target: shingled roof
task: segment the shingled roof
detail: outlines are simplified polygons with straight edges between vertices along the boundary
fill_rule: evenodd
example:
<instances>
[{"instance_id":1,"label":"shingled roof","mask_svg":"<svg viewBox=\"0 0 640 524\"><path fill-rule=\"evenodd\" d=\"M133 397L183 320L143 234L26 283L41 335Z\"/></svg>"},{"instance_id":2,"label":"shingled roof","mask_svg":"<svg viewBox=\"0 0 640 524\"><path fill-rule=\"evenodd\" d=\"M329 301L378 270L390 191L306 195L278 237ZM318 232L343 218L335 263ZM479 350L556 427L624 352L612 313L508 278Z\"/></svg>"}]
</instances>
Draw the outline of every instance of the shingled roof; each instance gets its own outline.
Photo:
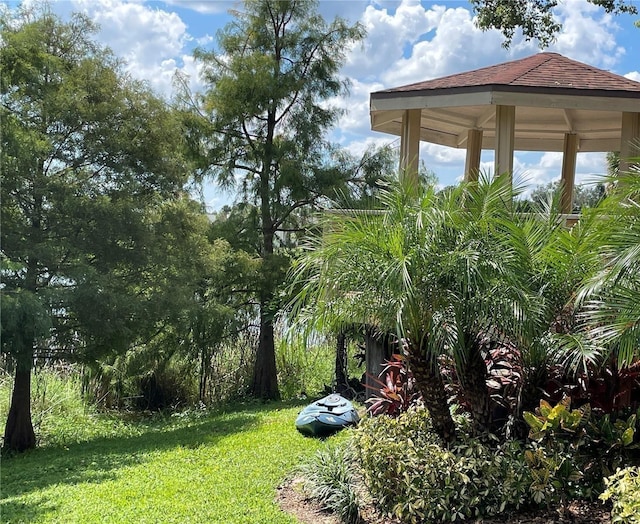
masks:
<instances>
[{"instance_id":1,"label":"shingled roof","mask_svg":"<svg viewBox=\"0 0 640 524\"><path fill-rule=\"evenodd\" d=\"M466 148L467 132L471 129L483 130L482 148L493 149L495 144L496 106L515 106L515 150L536 151L562 151L566 133L578 135L579 151L614 151L620 149L622 113L640 114L640 83L554 53L539 53L522 59L439 78L375 92L370 95L371 128L375 130L401 136L403 115L406 110L420 110L420 140L457 148Z\"/></svg>"},{"instance_id":2,"label":"shingled roof","mask_svg":"<svg viewBox=\"0 0 640 524\"><path fill-rule=\"evenodd\" d=\"M507 86L511 88L524 88L529 91L533 88L534 92L547 89L569 91L576 95L577 90L587 91L592 95L596 92L622 92L625 96L640 97L640 83L612 73L565 57L556 53L545 52L536 54L525 58L435 79L379 91L373 95L387 93L392 94L442 90L452 90Z\"/></svg>"}]
</instances>

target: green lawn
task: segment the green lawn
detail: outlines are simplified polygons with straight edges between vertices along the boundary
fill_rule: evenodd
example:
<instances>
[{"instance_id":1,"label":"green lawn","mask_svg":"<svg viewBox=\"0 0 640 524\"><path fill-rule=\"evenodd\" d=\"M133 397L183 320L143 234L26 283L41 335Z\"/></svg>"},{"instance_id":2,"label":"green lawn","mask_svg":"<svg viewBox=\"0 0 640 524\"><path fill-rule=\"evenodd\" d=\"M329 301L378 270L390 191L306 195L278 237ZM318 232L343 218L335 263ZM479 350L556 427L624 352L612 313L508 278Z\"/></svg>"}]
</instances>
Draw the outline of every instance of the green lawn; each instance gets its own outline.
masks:
<instances>
[{"instance_id":1,"label":"green lawn","mask_svg":"<svg viewBox=\"0 0 640 524\"><path fill-rule=\"evenodd\" d=\"M270 404L265 406L241 406L232 412L209 414L194 413L137 423L114 420L111 431L103 418L97 422L103 435L70 445L44 448L1 460L1 522L30 522L90 523L94 522L139 523L201 522L206 523L296 523L295 519L279 510L274 500L276 488L295 466L323 445L321 441L302 437L295 429L293 423L301 405Z\"/></svg>"}]
</instances>

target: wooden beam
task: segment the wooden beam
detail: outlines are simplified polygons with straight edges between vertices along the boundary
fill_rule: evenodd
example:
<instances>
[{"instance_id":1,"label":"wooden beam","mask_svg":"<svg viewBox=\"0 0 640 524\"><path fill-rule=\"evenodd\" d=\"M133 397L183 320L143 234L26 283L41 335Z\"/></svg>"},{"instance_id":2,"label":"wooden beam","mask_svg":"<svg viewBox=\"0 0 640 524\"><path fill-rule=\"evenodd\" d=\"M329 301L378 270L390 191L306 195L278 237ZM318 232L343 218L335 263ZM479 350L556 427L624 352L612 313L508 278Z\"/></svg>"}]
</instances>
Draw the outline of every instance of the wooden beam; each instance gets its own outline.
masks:
<instances>
[{"instance_id":1,"label":"wooden beam","mask_svg":"<svg viewBox=\"0 0 640 524\"><path fill-rule=\"evenodd\" d=\"M469 129L467 133L467 143L465 167L464 180L468 182L471 181L477 181L480 168L480 163L482 147L483 133L482 129Z\"/></svg>"},{"instance_id":2,"label":"wooden beam","mask_svg":"<svg viewBox=\"0 0 640 524\"><path fill-rule=\"evenodd\" d=\"M391 122L401 120L404 112L402 111L387 111L381 112L371 113L371 126L372 130L376 130L378 127L383 126Z\"/></svg>"},{"instance_id":3,"label":"wooden beam","mask_svg":"<svg viewBox=\"0 0 640 524\"><path fill-rule=\"evenodd\" d=\"M506 174L511 178L513 173L513 160L515 140L515 106L506 106L498 105L496 108L496 121L495 158L495 176Z\"/></svg>"},{"instance_id":4,"label":"wooden beam","mask_svg":"<svg viewBox=\"0 0 640 524\"><path fill-rule=\"evenodd\" d=\"M563 141L547 139L521 138L516 138L515 143L515 151L522 151L551 152L563 152ZM582 138L579 134L579 152L597 152L618 151L620 146L620 138L591 140ZM486 131L483 137L483 149L488 150L495 150L495 139L491 136L487 136Z\"/></svg>"},{"instance_id":5,"label":"wooden beam","mask_svg":"<svg viewBox=\"0 0 640 524\"><path fill-rule=\"evenodd\" d=\"M491 108L477 118L475 122L475 127L483 129L486 124L495 118L496 112L494 107L489 107Z\"/></svg>"},{"instance_id":6,"label":"wooden beam","mask_svg":"<svg viewBox=\"0 0 640 524\"><path fill-rule=\"evenodd\" d=\"M631 166L630 158L638 156L640 153L638 149L640 146L640 113L634 113L624 112L622 115L622 123L620 149L620 164L619 168L620 172L628 172Z\"/></svg>"},{"instance_id":7,"label":"wooden beam","mask_svg":"<svg viewBox=\"0 0 640 524\"><path fill-rule=\"evenodd\" d=\"M564 119L567 126L567 133L571 133L575 132L574 126L574 122L575 118L572 110L566 109L564 109L563 112Z\"/></svg>"},{"instance_id":8,"label":"wooden beam","mask_svg":"<svg viewBox=\"0 0 640 524\"><path fill-rule=\"evenodd\" d=\"M560 212L564 214L572 213L573 207L573 197L575 181L575 173L579 140L578 135L571 133L567 133L564 137L564 145L561 178L562 191L560 203Z\"/></svg>"},{"instance_id":9,"label":"wooden beam","mask_svg":"<svg viewBox=\"0 0 640 524\"><path fill-rule=\"evenodd\" d=\"M419 151L421 124L421 109L411 109L404 112L402 119L402 126L400 156L400 175L407 177L413 181L417 187L418 181Z\"/></svg>"}]
</instances>

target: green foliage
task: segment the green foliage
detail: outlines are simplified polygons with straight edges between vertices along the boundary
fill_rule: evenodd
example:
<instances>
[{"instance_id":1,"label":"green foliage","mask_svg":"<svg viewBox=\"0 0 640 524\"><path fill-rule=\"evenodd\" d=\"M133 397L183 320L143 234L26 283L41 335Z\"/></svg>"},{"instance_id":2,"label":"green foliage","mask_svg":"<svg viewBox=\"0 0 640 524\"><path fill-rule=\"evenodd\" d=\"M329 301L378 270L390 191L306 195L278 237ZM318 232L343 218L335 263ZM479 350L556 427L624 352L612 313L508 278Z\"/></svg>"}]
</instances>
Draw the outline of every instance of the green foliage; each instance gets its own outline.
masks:
<instances>
[{"instance_id":1,"label":"green foliage","mask_svg":"<svg viewBox=\"0 0 640 524\"><path fill-rule=\"evenodd\" d=\"M522 445L512 440L496 447L490 447L478 440L464 435L452 446L447 448L432 430L430 418L426 410L410 410L396 418L382 416L365 419L354 433L354 441L367 487L381 509L405 522L455 521L465 518L480 518L516 509L529 502L528 492L532 479L529 470L521 459Z\"/></svg>"},{"instance_id":2,"label":"green foliage","mask_svg":"<svg viewBox=\"0 0 640 524\"><path fill-rule=\"evenodd\" d=\"M139 434L140 429L129 423L123 417L116 414L98 414L95 405L86 402L81 393L82 376L80 371L75 365L57 369L46 367L35 369L32 378L32 412L33 422L39 446L46 447L63 447L100 438L135 436ZM10 376L3 374L0 383L0 418L6 417L9 409L9 400L13 384Z\"/></svg>"},{"instance_id":3,"label":"green foliage","mask_svg":"<svg viewBox=\"0 0 640 524\"><path fill-rule=\"evenodd\" d=\"M585 480L585 476L581 468L582 464L575 450L571 450L568 446L562 445L544 447L534 444L524 452L524 461L529 468L532 479L530 487L530 495L536 504L546 503L548 505L563 503L570 498L591 498L597 491L597 479L593 479L596 483L596 490Z\"/></svg>"},{"instance_id":4,"label":"green foliage","mask_svg":"<svg viewBox=\"0 0 640 524\"><path fill-rule=\"evenodd\" d=\"M599 226L591 236L591 244L597 246L602 265L599 271L590 277L578 292L577 301L580 308L580 330L576 333L577 345L595 354L602 363L612 360L618 368L631 367L640 357L638 341L640 336L640 207L637 200L640 195L640 183L636 172L632 170L626 173L619 173L610 179L611 193L598 208Z\"/></svg>"},{"instance_id":5,"label":"green foliage","mask_svg":"<svg viewBox=\"0 0 640 524\"><path fill-rule=\"evenodd\" d=\"M343 442L339 444L329 445L317 452L298 469L303 478L305 491L326 509L339 516L342 521L348 524L359 522L362 503L356 466L353 454L348 442Z\"/></svg>"},{"instance_id":6,"label":"green foliage","mask_svg":"<svg viewBox=\"0 0 640 524\"><path fill-rule=\"evenodd\" d=\"M640 468L636 467L627 467L629 468L619 469L612 475L605 479L605 491L600 495L600 499L605 501L610 500L613 502L612 515L612 523L631 524L640 522Z\"/></svg>"},{"instance_id":7,"label":"green foliage","mask_svg":"<svg viewBox=\"0 0 640 524\"><path fill-rule=\"evenodd\" d=\"M3 286L0 290L0 300L2 304L2 313L0 321L0 345L3 353L12 353L21 365L23 358L30 359L32 349L31 345L33 340L41 339L49 332L51 325L51 320L49 312L38 295L30 291L20 288L9 291Z\"/></svg>"},{"instance_id":8,"label":"green foliage","mask_svg":"<svg viewBox=\"0 0 640 524\"><path fill-rule=\"evenodd\" d=\"M571 400L567 397L554 407L542 399L535 413L526 412L522 415L530 428L529 438L533 441L530 448L525 453L525 460L531 471L534 481L531 487L534 500L538 503L543 502L552 503L566 500L568 498L590 498L600 491L602 476L611 473L623 460L625 451L633 446L637 427L637 415L633 414L627 418L619 418L612 422L610 415L594 416L588 403L576 409L571 409Z\"/></svg>"},{"instance_id":9,"label":"green foliage","mask_svg":"<svg viewBox=\"0 0 640 524\"><path fill-rule=\"evenodd\" d=\"M592 185L576 185L574 189L572 213L579 213L585 209L595 207L606 197L606 188L604 182L600 182ZM542 184L533 189L531 193L530 200L521 200L518 202L522 210L531 211L531 202L535 203L539 206L559 197L560 185L558 181L554 181L547 184Z\"/></svg>"},{"instance_id":10,"label":"green foliage","mask_svg":"<svg viewBox=\"0 0 640 524\"><path fill-rule=\"evenodd\" d=\"M1 195L3 304L8 304L1 350L25 368L25 382L36 349L67 359L88 361L128 350L134 344L142 344L155 337L163 324L172 322L191 296L202 265L202 224L207 222L201 209L183 191L193 167L184 153L180 115L143 84L132 80L112 52L94 41L96 27L86 16L75 14L65 23L43 4L32 9L3 10L0 22L0 118L3 124L0 149ZM22 436L29 434L28 394L17 395L5 433L5 445L17 449L33 445ZM16 381L16 390L27 391L29 386ZM30 322L13 322L19 317L30 316Z\"/></svg>"},{"instance_id":11,"label":"green foliage","mask_svg":"<svg viewBox=\"0 0 640 524\"><path fill-rule=\"evenodd\" d=\"M498 347L510 347L520 355L521 378L510 387L513 400L522 389L535 398L526 400L536 405L551 351L558 346L548 341L555 326L571 325L571 314L565 314L581 280L592 272L598 257L588 245L583 225L569 232L560 227L553 208L522 217L510 205L518 191L502 178L483 176L478 182L439 192L429 186L418 191L399 182L380 192L385 213L357 212L325 216L323 235L311 240L307 249L297 261L291 276L298 290L293 309L299 321L318 329L337 324L373 324L382 332L396 333L405 340L414 379L438 427L446 427L449 417L444 392L436 399L425 393L438 389L436 377L424 377L438 367L437 360L444 356L453 364L478 431L498 431L503 423L492 420L494 406L486 386L488 371L484 355ZM511 402L514 418L519 419L521 403Z\"/></svg>"},{"instance_id":12,"label":"green foliage","mask_svg":"<svg viewBox=\"0 0 640 524\"><path fill-rule=\"evenodd\" d=\"M298 398L302 395L313 397L320 396L326 387L331 387L334 381L335 363L335 348L327 341L318 340L316 344L310 345L305 344L301 337L283 337L277 342L276 353L276 360L278 369L280 389L284 400Z\"/></svg>"},{"instance_id":13,"label":"green foliage","mask_svg":"<svg viewBox=\"0 0 640 524\"><path fill-rule=\"evenodd\" d=\"M541 48L548 47L555 39L555 35L562 27L553 17L552 8L558 4L555 0L540 0L533 2L506 0L471 0L475 14L478 16L477 24L482 30L498 29L502 32L505 39L503 46L509 48L516 30L520 28L525 36L526 40L537 39Z\"/></svg>"},{"instance_id":14,"label":"green foliage","mask_svg":"<svg viewBox=\"0 0 640 524\"><path fill-rule=\"evenodd\" d=\"M572 410L570 408L571 402L569 396L553 407L544 400L540 400L540 407L536 409L536 415L529 412L524 411L523 416L530 428L529 438L533 440L541 440L546 437L554 435L561 431L573 435L576 439L580 439L586 431L586 426L589 421L591 414L590 404L586 404L580 408ZM577 441L576 446L580 445Z\"/></svg>"},{"instance_id":15,"label":"green foliage","mask_svg":"<svg viewBox=\"0 0 640 524\"><path fill-rule=\"evenodd\" d=\"M350 45L364 38L364 28L358 24L351 26L338 17L328 24L317 11L318 5L314 0L290 1L261 0L244 2L244 10L234 12L235 20L218 33L217 51L196 50L195 57L202 65L202 76L207 87L202 108L191 108L194 113L206 115L207 124L200 127L209 130L209 136L194 143L207 173L220 184L236 188L242 205L227 215L227 221L242 224L237 242L253 248L261 263L259 275L253 287L254 299L259 306L260 336L252 389L255 396L270 399L279 397L275 357L274 318L281 306L279 295L290 261L285 250L294 246L306 231L312 210L341 192L349 194L358 176L370 181L366 174L388 164L369 153L359 167L359 173L350 172L353 161L344 166L339 162L346 154L335 151L326 140L326 133L339 117L341 110L325 102L346 92L348 85L338 74ZM205 152L201 150L202 143L209 146ZM380 158L389 157L386 151Z\"/></svg>"},{"instance_id":16,"label":"green foliage","mask_svg":"<svg viewBox=\"0 0 640 524\"><path fill-rule=\"evenodd\" d=\"M212 405L223 405L240 401L246 398L250 390L255 354L257 343L254 334L245 332L219 346L212 356L210 362L212 379L208 383L205 402Z\"/></svg>"},{"instance_id":17,"label":"green foliage","mask_svg":"<svg viewBox=\"0 0 640 524\"><path fill-rule=\"evenodd\" d=\"M539 47L544 49L554 42L557 34L561 31L562 26L554 16L553 9L558 4L557 0L536 0L532 1L520 0L470 0L477 18L477 26L484 30L497 29L501 31L505 39L503 46L508 48L512 42L516 29L520 28L526 40L538 40ZM592 4L602 7L608 13L619 14L624 13L637 14L637 8L630 0L588 0Z\"/></svg>"}]
</instances>

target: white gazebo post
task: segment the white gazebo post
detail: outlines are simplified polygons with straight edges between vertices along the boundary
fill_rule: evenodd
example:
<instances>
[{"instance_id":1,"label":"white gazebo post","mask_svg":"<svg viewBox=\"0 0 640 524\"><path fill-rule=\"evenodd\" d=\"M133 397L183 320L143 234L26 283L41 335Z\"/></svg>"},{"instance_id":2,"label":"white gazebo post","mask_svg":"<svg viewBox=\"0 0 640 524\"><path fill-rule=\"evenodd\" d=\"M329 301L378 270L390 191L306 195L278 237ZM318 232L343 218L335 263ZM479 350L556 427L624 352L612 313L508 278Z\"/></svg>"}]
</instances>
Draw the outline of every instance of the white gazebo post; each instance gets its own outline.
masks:
<instances>
[{"instance_id":1,"label":"white gazebo post","mask_svg":"<svg viewBox=\"0 0 640 524\"><path fill-rule=\"evenodd\" d=\"M560 204L560 212L564 214L570 214L573 210L573 198L575 178L575 172L577 159L578 143L579 145L578 135L574 133L565 133L564 138L563 157L561 179L562 190Z\"/></svg>"},{"instance_id":2,"label":"white gazebo post","mask_svg":"<svg viewBox=\"0 0 640 524\"><path fill-rule=\"evenodd\" d=\"M467 143L464 179L466 182L477 181L479 173L482 147L483 133L482 129L477 129L473 128L468 130L467 135Z\"/></svg>"},{"instance_id":3,"label":"white gazebo post","mask_svg":"<svg viewBox=\"0 0 640 524\"><path fill-rule=\"evenodd\" d=\"M495 176L499 176L506 173L511 179L513 172L513 158L515 146L515 106L510 106L496 105L496 124L495 131L496 135L495 142Z\"/></svg>"},{"instance_id":4,"label":"white gazebo post","mask_svg":"<svg viewBox=\"0 0 640 524\"><path fill-rule=\"evenodd\" d=\"M620 172L628 171L631 166L629 159L634 156L638 156L640 153L637 148L640 144L640 113L626 112L622 112L622 119L620 153L620 163L619 168ZM634 149L634 143L636 146Z\"/></svg>"},{"instance_id":5,"label":"white gazebo post","mask_svg":"<svg viewBox=\"0 0 640 524\"><path fill-rule=\"evenodd\" d=\"M417 186L418 180L419 150L420 138L421 109L410 109L404 111L402 118L402 126L400 150L400 176L409 177Z\"/></svg>"}]
</instances>

